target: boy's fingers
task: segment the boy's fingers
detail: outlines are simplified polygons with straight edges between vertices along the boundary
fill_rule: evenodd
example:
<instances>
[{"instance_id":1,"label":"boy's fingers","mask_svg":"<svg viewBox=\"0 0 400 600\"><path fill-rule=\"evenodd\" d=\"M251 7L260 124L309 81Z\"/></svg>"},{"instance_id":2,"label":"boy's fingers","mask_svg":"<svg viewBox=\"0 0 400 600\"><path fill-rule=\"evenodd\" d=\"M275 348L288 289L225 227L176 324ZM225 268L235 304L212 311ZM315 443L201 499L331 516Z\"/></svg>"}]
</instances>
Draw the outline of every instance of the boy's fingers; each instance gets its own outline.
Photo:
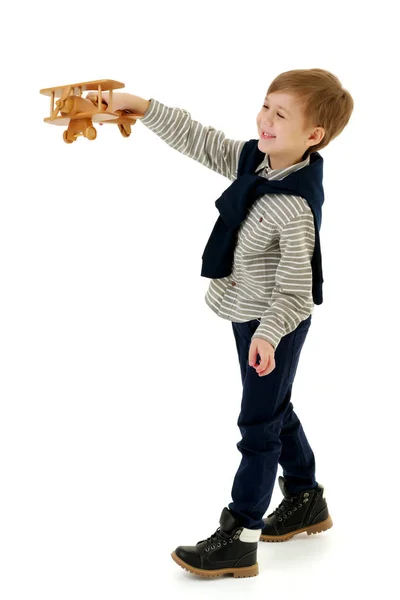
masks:
<instances>
[{"instance_id":1,"label":"boy's fingers","mask_svg":"<svg viewBox=\"0 0 400 600\"><path fill-rule=\"evenodd\" d=\"M256 369L259 373L265 370L267 367L269 363L269 357L268 357L265 359L258 365Z\"/></svg>"}]
</instances>

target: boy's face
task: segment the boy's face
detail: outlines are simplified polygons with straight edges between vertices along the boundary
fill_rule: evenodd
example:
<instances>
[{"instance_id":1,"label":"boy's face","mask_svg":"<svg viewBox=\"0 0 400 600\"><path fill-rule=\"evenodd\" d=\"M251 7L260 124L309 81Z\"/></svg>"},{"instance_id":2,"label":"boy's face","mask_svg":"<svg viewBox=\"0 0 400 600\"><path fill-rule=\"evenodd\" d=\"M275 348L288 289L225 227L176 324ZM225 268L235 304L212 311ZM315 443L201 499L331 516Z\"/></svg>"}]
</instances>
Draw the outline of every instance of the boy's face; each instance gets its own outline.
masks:
<instances>
[{"instance_id":1,"label":"boy's face","mask_svg":"<svg viewBox=\"0 0 400 600\"><path fill-rule=\"evenodd\" d=\"M301 161L304 154L309 147L316 144L322 139L324 131L321 127L305 127L305 122L302 105L294 95L281 92L274 92L265 97L262 107L256 118L259 137L258 148L269 156L271 168L275 169L288 167ZM265 138L261 132L271 133L275 138Z\"/></svg>"}]
</instances>

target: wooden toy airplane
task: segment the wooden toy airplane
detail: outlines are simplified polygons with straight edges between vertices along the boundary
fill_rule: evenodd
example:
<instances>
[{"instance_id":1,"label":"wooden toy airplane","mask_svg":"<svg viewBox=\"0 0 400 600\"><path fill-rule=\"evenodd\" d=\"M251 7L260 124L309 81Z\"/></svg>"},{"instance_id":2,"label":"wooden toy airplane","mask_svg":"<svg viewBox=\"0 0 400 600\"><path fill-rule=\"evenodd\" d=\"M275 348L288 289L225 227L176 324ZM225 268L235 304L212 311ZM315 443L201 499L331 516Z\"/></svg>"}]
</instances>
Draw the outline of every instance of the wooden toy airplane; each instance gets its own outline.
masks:
<instances>
[{"instance_id":1,"label":"wooden toy airplane","mask_svg":"<svg viewBox=\"0 0 400 600\"><path fill-rule=\"evenodd\" d=\"M63 138L66 143L71 143L76 140L78 136L83 136L90 140L94 140L97 136L97 132L92 122L117 124L123 137L128 137L131 133L131 125L135 125L137 118L142 118L144 114L135 114L122 110L112 111L112 98L113 90L126 87L123 83L109 79L104 79L41 89L40 93L51 97L50 106L50 117L43 119L47 123L57 125L69 125L63 134ZM93 102L82 96L82 92L97 90L98 94L98 100L97 105ZM102 91L109 91L109 102L108 107L102 100ZM54 105L55 97L59 98Z\"/></svg>"}]
</instances>

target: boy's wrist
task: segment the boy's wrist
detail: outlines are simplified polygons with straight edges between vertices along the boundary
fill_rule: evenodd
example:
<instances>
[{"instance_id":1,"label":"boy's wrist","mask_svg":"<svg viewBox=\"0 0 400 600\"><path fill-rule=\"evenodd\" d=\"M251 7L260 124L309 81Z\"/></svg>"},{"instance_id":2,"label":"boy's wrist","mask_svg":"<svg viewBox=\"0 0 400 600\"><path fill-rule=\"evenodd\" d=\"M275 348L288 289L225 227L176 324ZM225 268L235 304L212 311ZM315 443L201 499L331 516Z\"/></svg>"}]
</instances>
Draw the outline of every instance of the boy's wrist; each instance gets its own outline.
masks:
<instances>
[{"instance_id":1,"label":"boy's wrist","mask_svg":"<svg viewBox=\"0 0 400 600\"><path fill-rule=\"evenodd\" d=\"M150 106L150 100L143 99L142 107L139 112L144 115L148 110Z\"/></svg>"},{"instance_id":2,"label":"boy's wrist","mask_svg":"<svg viewBox=\"0 0 400 600\"><path fill-rule=\"evenodd\" d=\"M127 94L127 98L125 106L125 109L133 113L137 113L144 114L148 109L150 104L150 100L147 100L138 96Z\"/></svg>"}]
</instances>

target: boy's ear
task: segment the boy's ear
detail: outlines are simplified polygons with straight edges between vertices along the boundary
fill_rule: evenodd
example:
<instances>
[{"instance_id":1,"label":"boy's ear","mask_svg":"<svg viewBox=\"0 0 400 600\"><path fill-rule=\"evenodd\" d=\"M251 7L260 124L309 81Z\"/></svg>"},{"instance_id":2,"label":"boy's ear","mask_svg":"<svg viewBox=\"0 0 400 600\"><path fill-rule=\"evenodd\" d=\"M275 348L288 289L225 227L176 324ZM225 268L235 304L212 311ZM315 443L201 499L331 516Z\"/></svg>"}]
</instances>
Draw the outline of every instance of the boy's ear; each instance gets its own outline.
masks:
<instances>
[{"instance_id":1,"label":"boy's ear","mask_svg":"<svg viewBox=\"0 0 400 600\"><path fill-rule=\"evenodd\" d=\"M325 134L325 129L322 127L318 127L314 129L314 131L310 134L309 138L311 141L315 141L315 144L318 144L323 138Z\"/></svg>"}]
</instances>

